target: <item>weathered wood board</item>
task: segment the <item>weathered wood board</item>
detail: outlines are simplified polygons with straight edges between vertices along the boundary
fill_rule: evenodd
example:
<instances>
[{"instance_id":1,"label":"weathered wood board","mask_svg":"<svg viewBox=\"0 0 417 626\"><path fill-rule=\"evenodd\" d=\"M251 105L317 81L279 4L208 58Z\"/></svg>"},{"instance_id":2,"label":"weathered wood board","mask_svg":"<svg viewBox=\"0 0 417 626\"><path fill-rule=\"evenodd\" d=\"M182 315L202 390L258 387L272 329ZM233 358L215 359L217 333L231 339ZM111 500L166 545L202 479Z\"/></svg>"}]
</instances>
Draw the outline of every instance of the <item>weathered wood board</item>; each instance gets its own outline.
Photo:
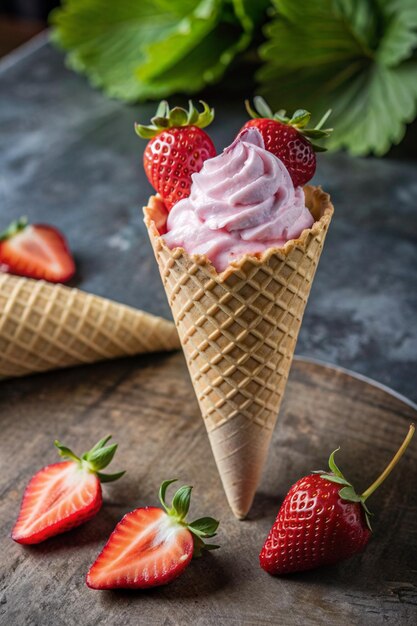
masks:
<instances>
[{"instance_id":1,"label":"weathered wood board","mask_svg":"<svg viewBox=\"0 0 417 626\"><path fill-rule=\"evenodd\" d=\"M239 522L230 514L181 352L128 359L0 383L0 551L0 623L8 626L39 625L195 625L280 624L284 625L414 624L417 616L417 496L416 492L417 442L413 442L397 470L370 502L374 517L374 536L365 553L335 567L280 579L267 576L258 565L258 552L288 487L306 472L326 466L328 454L339 445L338 462L358 488L365 488L382 469L403 438L409 423L417 418L417 411L403 400L374 385L339 370L299 359L295 359L264 477L248 521ZM155 503L160 481L173 477L194 485L193 515L211 514L221 520L218 538L221 549L193 562L183 576L169 586L146 592L99 592L88 589L84 581L87 570L120 517L136 506ZM120 445L112 469L127 468L127 474L120 482L105 487L105 503L98 517L84 526L34 547L17 546L8 536L16 515L24 487L31 475L43 465L56 460L52 441L57 437L79 452L106 434L111 432Z\"/></svg>"}]
</instances>

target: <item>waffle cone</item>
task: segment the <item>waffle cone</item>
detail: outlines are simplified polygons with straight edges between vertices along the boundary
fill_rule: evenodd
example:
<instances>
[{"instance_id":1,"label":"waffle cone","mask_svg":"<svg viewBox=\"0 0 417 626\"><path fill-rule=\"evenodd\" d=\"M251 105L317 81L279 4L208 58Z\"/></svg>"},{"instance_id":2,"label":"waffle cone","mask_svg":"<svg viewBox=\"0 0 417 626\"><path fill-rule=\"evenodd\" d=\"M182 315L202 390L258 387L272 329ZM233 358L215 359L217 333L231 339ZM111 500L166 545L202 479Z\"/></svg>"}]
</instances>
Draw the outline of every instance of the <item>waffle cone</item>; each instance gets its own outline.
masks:
<instances>
[{"instance_id":1,"label":"waffle cone","mask_svg":"<svg viewBox=\"0 0 417 626\"><path fill-rule=\"evenodd\" d=\"M249 510L260 479L287 380L304 311L333 211L329 196L319 188L307 186L305 192L307 205L316 220L311 229L305 229L298 240L290 240L281 248L271 248L259 256L247 255L232 264L219 275L206 257L190 255L181 248L169 249L157 230L166 222L166 211L160 198L153 196L144 210L147 228L181 341L194 387L229 504L237 518L244 518Z\"/></svg>"},{"instance_id":2,"label":"waffle cone","mask_svg":"<svg viewBox=\"0 0 417 626\"><path fill-rule=\"evenodd\" d=\"M75 289L0 273L0 377L22 376L26 374L141 353L176 349L180 345L175 327L171 322L124 305Z\"/></svg>"}]
</instances>

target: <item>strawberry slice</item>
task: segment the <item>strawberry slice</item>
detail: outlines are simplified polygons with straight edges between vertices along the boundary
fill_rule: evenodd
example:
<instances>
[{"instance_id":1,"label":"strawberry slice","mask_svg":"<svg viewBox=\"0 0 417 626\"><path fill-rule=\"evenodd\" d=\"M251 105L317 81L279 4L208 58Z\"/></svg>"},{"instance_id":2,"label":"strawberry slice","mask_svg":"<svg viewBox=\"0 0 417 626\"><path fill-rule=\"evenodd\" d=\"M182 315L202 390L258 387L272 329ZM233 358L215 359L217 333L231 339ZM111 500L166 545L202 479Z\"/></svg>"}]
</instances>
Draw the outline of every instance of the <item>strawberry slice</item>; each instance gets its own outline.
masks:
<instances>
[{"instance_id":1,"label":"strawberry slice","mask_svg":"<svg viewBox=\"0 0 417 626\"><path fill-rule=\"evenodd\" d=\"M26 218L21 218L14 222L4 231L0 235L0 270L14 274L39 279L44 279L51 282L66 282L75 274L75 264L63 235L54 227L42 224L29 225Z\"/></svg>"},{"instance_id":2,"label":"strawberry slice","mask_svg":"<svg viewBox=\"0 0 417 626\"><path fill-rule=\"evenodd\" d=\"M109 436L100 441L80 458L69 449L55 440L60 456L71 459L68 461L49 465L40 470L30 481L25 491L18 518L11 535L13 540L22 544L34 544L78 526L92 518L102 507L102 495L101 482L111 482L121 477L125 473L103 474L100 470L105 468L111 461L117 449L117 444L106 445L110 438Z\"/></svg>"},{"instance_id":3,"label":"strawberry slice","mask_svg":"<svg viewBox=\"0 0 417 626\"><path fill-rule=\"evenodd\" d=\"M167 487L176 480L169 480L162 483L159 494L163 509L156 507L138 508L124 516L117 525L104 548L88 572L86 582L90 588L102 590L120 588L143 589L168 583L178 577L188 566L193 556L200 556L203 549L210 550L218 548L218 546L203 543L203 539L215 536L219 522L209 517L201 518L190 524L185 519L189 509L192 486L183 486L177 491L169 508L165 502L165 495Z\"/></svg>"}]
</instances>

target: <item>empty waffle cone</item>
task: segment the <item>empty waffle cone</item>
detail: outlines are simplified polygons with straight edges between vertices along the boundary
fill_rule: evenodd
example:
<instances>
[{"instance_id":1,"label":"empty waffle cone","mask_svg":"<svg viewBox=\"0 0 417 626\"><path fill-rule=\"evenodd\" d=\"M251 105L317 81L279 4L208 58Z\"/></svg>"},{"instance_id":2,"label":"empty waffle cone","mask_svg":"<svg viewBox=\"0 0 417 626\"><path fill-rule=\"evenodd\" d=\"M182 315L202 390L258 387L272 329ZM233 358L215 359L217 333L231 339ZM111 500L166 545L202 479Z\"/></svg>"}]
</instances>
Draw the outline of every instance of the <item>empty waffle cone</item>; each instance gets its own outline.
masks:
<instances>
[{"instance_id":1,"label":"empty waffle cone","mask_svg":"<svg viewBox=\"0 0 417 626\"><path fill-rule=\"evenodd\" d=\"M298 240L291 240L281 248L272 248L258 256L246 255L219 275L205 256L190 255L181 248L169 249L157 230L165 227L167 212L160 198L152 197L144 211L146 224L181 341L196 394L228 501L236 517L243 518L247 515L259 482L288 376L305 307L333 211L329 196L319 188L306 186L306 204L316 220L311 229L305 229Z\"/></svg>"},{"instance_id":2,"label":"empty waffle cone","mask_svg":"<svg viewBox=\"0 0 417 626\"><path fill-rule=\"evenodd\" d=\"M31 373L93 362L128 355L176 349L180 346L177 331L171 322L124 305L72 288L0 273L0 377L22 376Z\"/></svg>"}]
</instances>

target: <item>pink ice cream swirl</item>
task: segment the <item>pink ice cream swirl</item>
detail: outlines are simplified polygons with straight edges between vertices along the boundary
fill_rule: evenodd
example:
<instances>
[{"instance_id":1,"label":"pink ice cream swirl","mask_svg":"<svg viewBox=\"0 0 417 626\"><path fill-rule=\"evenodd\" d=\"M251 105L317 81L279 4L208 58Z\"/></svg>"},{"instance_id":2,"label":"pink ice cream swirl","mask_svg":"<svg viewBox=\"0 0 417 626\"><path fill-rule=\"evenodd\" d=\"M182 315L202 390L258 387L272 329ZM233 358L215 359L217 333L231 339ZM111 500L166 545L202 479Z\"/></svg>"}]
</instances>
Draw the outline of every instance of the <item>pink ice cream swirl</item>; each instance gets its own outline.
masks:
<instances>
[{"instance_id":1,"label":"pink ice cream swirl","mask_svg":"<svg viewBox=\"0 0 417 626\"><path fill-rule=\"evenodd\" d=\"M265 149L262 136L256 128L250 128L241 132L234 142L219 155L205 161L200 172L192 174L191 195L175 204L167 219L167 233L163 236L169 248L182 247L190 254L206 255L219 273L225 270L230 263L239 259L246 254L260 254L271 247L281 247L290 239L298 238L303 230L312 226L314 219L305 205L304 191L301 187L294 188L291 178L284 164L274 155Z\"/></svg>"}]
</instances>

